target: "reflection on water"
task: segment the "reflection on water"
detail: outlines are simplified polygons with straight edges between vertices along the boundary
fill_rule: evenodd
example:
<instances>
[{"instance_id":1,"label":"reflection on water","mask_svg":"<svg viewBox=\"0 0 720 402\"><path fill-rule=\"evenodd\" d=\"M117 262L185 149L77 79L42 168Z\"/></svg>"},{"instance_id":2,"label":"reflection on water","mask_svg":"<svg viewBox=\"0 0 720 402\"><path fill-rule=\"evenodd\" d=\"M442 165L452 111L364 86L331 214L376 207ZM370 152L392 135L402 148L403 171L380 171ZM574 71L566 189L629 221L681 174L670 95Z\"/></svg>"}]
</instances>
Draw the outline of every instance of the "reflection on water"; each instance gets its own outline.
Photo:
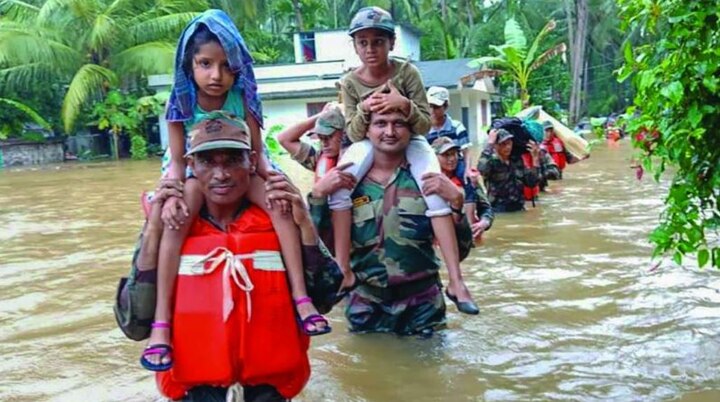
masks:
<instances>
[{"instance_id":1,"label":"reflection on water","mask_svg":"<svg viewBox=\"0 0 720 402\"><path fill-rule=\"evenodd\" d=\"M525 213L499 216L481 248L475 250L463 266L468 283L483 311L479 317L461 316L450 306L449 328L430 340L402 339L386 335L348 335L340 308L329 315L336 332L313 340L311 355L314 373L300 401L652 400L720 401L720 339L716 328L720 309L720 276L714 271L664 265L651 272L647 238L660 210L663 187L648 180L638 182L629 166L629 150L600 148L586 162L569 168L564 182L554 183L539 207ZM139 192L154 187L159 162L125 162L0 173L0 401L145 401L157 399L152 376L137 364L142 345L126 340L116 328L111 309L117 278L128 270L131 249L140 223ZM309 174L298 179L307 184Z\"/></svg>"}]
</instances>

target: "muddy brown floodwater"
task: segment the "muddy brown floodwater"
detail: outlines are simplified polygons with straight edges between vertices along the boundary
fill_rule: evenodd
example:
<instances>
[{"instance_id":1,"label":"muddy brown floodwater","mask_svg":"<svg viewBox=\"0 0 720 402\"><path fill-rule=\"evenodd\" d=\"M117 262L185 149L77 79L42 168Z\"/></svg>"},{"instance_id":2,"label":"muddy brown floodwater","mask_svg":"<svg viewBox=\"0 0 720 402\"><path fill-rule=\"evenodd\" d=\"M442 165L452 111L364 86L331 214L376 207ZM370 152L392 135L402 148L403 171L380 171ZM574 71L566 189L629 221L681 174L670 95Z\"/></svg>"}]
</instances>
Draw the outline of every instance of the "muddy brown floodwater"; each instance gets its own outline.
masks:
<instances>
[{"instance_id":1,"label":"muddy brown floodwater","mask_svg":"<svg viewBox=\"0 0 720 402\"><path fill-rule=\"evenodd\" d=\"M465 277L482 311L478 317L463 316L449 306L449 328L426 340L379 335L348 334L340 308L329 314L335 332L313 339L311 350L313 376L298 401L457 401L598 400L643 401L647 400L720 401L720 292L720 274L713 270L700 271L690 261L685 268L666 263L650 272L648 234L656 222L666 185L636 180L629 164L631 152L625 143L620 149L597 148L589 160L568 168L565 181L552 183L551 194L543 195L539 206L524 213L499 216L481 247L475 249L463 266ZM137 364L142 345L125 339L116 326L111 311L117 278L128 271L131 250L140 224L139 192L154 187L159 161L67 165L34 170L0 171L0 401L157 401L152 375ZM297 178L299 169L286 160L287 171ZM310 176L304 174L297 180L308 185Z\"/></svg>"}]
</instances>

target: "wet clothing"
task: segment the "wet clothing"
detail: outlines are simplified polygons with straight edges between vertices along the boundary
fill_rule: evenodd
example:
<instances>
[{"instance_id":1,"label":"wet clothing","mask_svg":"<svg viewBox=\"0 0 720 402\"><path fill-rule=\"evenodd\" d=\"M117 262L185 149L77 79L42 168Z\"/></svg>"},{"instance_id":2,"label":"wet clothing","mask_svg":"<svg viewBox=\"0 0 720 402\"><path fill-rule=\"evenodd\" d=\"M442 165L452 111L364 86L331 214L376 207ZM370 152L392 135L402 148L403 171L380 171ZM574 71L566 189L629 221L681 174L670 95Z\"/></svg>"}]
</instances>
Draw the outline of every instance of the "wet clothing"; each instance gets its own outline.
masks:
<instances>
[{"instance_id":1,"label":"wet clothing","mask_svg":"<svg viewBox=\"0 0 720 402\"><path fill-rule=\"evenodd\" d=\"M578 163L579 159L569 152L560 138L555 136L550 140L545 140L540 145L542 153L550 156L557 167L559 172L558 177L546 177L551 180L558 180L562 179L562 172L566 166L566 164Z\"/></svg>"},{"instance_id":2,"label":"wet clothing","mask_svg":"<svg viewBox=\"0 0 720 402\"><path fill-rule=\"evenodd\" d=\"M481 154L478 166L479 173L483 176L488 193L488 198L495 212L510 212L523 210L525 200L523 192L525 186L533 188L539 184L539 169L534 167L526 168L521 159L512 159L507 163L503 162L495 152L494 145L489 143Z\"/></svg>"},{"instance_id":3,"label":"wet clothing","mask_svg":"<svg viewBox=\"0 0 720 402\"><path fill-rule=\"evenodd\" d=\"M366 176L357 186L352 196L353 204L351 234L351 267L361 284L351 295L345 312L352 332L392 332L405 335L442 325L445 321L445 305L440 289L439 275L440 263L433 249L434 236L430 219L425 214L427 207L420 191L407 166L399 166L386 185L379 184ZM472 235L466 218L455 226L459 248L466 254L472 244Z\"/></svg>"},{"instance_id":4,"label":"wet clothing","mask_svg":"<svg viewBox=\"0 0 720 402\"><path fill-rule=\"evenodd\" d=\"M120 279L115 299L114 312L118 326L129 339L140 341L148 338L151 331L151 325L154 320L156 295L157 271L156 267L146 270L140 270L136 264L140 254L144 230L140 234L134 250L131 265L131 270L129 276Z\"/></svg>"},{"instance_id":5,"label":"wet clothing","mask_svg":"<svg viewBox=\"0 0 720 402\"><path fill-rule=\"evenodd\" d=\"M418 69L409 62L389 59L394 69L393 75L390 79L401 94L411 100L411 107L408 122L413 133L424 136L430 130L430 111L423 82ZM346 129L347 136L354 142L360 141L366 137L370 116L361 107L361 102L378 90L385 86L385 83L377 86L370 86L360 80L354 72L350 72L341 78L339 82L342 100L345 109Z\"/></svg>"},{"instance_id":6,"label":"wet clothing","mask_svg":"<svg viewBox=\"0 0 720 402\"><path fill-rule=\"evenodd\" d=\"M476 207L476 214L479 220L485 218L489 223L487 230L491 227L494 220L494 213L487 197L485 188L481 185L476 187L473 183L467 181L463 183L458 176L455 176L450 179L454 184L463 190L465 197L464 204L474 204Z\"/></svg>"},{"instance_id":7,"label":"wet clothing","mask_svg":"<svg viewBox=\"0 0 720 402\"><path fill-rule=\"evenodd\" d=\"M185 52L191 38L201 25L206 26L219 40L227 57L230 68L236 74L235 81L231 90L243 96L243 100L250 112L262 128L263 120L262 108L253 69L253 60L243 38L230 18L225 12L215 9L210 9L191 20L181 34L176 51L174 69L174 79L165 117L168 122L185 121L193 117L197 100L197 91L192 76L183 68Z\"/></svg>"},{"instance_id":8,"label":"wet clothing","mask_svg":"<svg viewBox=\"0 0 720 402\"><path fill-rule=\"evenodd\" d=\"M549 154L549 153L541 149L540 154L540 161L539 178L540 180L539 185L542 192L548 185L548 180L558 180L562 179L562 170L559 169L554 160Z\"/></svg>"},{"instance_id":9,"label":"wet clothing","mask_svg":"<svg viewBox=\"0 0 720 402\"><path fill-rule=\"evenodd\" d=\"M495 216L493 209L489 200L484 186L481 184L475 188L475 197L476 213L479 220L486 219L490 224L486 230L489 230L492 225Z\"/></svg>"},{"instance_id":10,"label":"wet clothing","mask_svg":"<svg viewBox=\"0 0 720 402\"><path fill-rule=\"evenodd\" d=\"M315 198L309 193L307 198L309 209L313 224L317 231L320 238L327 247L331 255L335 255L333 230L330 209L328 203L327 197L321 198Z\"/></svg>"},{"instance_id":11,"label":"wet clothing","mask_svg":"<svg viewBox=\"0 0 720 402\"><path fill-rule=\"evenodd\" d=\"M240 204L235 220L223 226L202 208L198 219L192 223L189 235L183 243L174 299L173 324L173 366L169 371L157 373L156 382L162 394L171 398L181 397L189 390L198 385L228 386L237 383L251 385L270 384L287 399L297 395L307 382L310 372L307 350L310 340L298 327L296 310L292 301L286 274L280 255L280 245L268 215L259 206Z\"/></svg>"},{"instance_id":12,"label":"wet clothing","mask_svg":"<svg viewBox=\"0 0 720 402\"><path fill-rule=\"evenodd\" d=\"M179 402L226 402L228 388L224 387L203 386L199 386L190 390ZM243 387L242 392L244 402L286 402L291 400L284 398L274 387L267 385L258 385L254 386Z\"/></svg>"}]
</instances>

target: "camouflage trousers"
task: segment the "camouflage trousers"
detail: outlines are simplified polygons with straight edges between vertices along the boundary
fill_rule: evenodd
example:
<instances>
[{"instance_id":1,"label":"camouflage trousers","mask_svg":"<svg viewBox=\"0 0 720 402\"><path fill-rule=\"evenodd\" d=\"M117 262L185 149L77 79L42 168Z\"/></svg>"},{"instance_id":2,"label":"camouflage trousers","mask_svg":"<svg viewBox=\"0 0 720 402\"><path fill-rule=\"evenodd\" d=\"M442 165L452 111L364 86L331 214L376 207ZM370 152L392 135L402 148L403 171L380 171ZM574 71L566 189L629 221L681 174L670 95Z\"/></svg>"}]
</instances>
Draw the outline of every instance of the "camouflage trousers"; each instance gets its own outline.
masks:
<instances>
[{"instance_id":1,"label":"camouflage trousers","mask_svg":"<svg viewBox=\"0 0 720 402\"><path fill-rule=\"evenodd\" d=\"M351 293L345 312L352 332L366 333L371 332L386 332L401 335L410 335L417 334L444 326L446 309L439 279L437 275L432 277L401 285L385 288L376 287L362 284Z\"/></svg>"}]
</instances>

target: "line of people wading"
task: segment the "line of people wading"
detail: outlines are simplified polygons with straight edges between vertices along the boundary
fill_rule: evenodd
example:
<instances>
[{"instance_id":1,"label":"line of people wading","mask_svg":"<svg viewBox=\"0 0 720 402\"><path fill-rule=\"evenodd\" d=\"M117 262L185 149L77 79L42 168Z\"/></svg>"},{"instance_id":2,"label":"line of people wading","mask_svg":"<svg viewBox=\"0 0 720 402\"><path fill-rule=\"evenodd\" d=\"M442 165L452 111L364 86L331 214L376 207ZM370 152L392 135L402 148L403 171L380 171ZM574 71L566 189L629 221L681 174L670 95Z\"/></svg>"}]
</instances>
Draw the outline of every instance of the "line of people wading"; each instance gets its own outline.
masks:
<instances>
[{"instance_id":1,"label":"line of people wading","mask_svg":"<svg viewBox=\"0 0 720 402\"><path fill-rule=\"evenodd\" d=\"M241 389L245 401L286 401L299 394L309 379L308 338L332 331L325 314L343 299L351 333L380 332L428 337L446 324L445 295L464 314L477 315L480 311L464 282L459 264L493 223L494 213L523 210L526 199L534 199L545 180L560 179L565 164L576 162L548 126L543 144L528 142L521 158L513 158L514 134L504 129L491 130L475 170L466 128L448 115L449 93L444 87L426 88L413 64L388 57L395 43L395 24L389 12L376 7L362 8L353 18L348 32L362 64L339 80L341 104L327 104L322 112L286 128L277 138L294 160L315 174L311 192L304 196L270 160L261 140L262 110L248 49L236 27L222 10L208 10L190 22L181 35L176 55L175 78L166 114L171 138L157 191L142 198L147 220L136 245L130 277L121 279L114 311L120 328L131 340L149 340L139 360L144 368L156 372L157 388L168 399L187 401L222 401ZM441 264L434 246L440 249L449 282L444 287L439 276ZM322 147L312 147L305 136L317 139Z\"/></svg>"}]
</instances>

